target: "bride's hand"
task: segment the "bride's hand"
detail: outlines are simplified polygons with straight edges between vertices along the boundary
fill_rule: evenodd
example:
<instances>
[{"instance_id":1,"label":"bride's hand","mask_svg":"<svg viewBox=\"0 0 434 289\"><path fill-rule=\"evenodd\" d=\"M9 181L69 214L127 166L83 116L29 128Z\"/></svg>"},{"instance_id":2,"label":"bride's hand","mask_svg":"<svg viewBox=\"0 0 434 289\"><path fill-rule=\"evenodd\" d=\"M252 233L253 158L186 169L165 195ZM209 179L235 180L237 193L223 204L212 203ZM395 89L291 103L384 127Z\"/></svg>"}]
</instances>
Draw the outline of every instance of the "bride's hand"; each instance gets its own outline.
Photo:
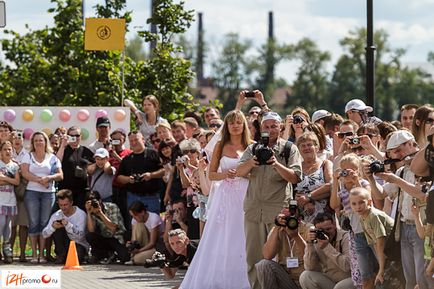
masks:
<instances>
[{"instance_id":1,"label":"bride's hand","mask_svg":"<svg viewBox=\"0 0 434 289\"><path fill-rule=\"evenodd\" d=\"M227 171L226 172L226 178L228 178L232 179L236 177L236 169L231 169Z\"/></svg>"}]
</instances>

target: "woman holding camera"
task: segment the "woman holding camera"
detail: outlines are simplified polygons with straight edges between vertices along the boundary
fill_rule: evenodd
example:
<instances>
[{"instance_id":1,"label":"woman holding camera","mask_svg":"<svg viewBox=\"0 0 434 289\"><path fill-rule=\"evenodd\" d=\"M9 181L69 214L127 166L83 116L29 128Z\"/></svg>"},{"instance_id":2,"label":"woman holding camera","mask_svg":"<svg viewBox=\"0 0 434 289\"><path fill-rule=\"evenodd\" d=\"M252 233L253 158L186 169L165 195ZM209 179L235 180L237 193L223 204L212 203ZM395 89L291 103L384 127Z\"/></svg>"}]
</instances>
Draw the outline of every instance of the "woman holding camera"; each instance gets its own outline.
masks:
<instances>
[{"instance_id":1,"label":"woman holding camera","mask_svg":"<svg viewBox=\"0 0 434 289\"><path fill-rule=\"evenodd\" d=\"M300 107L296 107L291 113L291 114L286 116L285 122L285 126L282 138L291 142L296 143L297 138L304 132L304 128L310 123L310 118L308 112L304 108Z\"/></svg>"},{"instance_id":2,"label":"woman holding camera","mask_svg":"<svg viewBox=\"0 0 434 289\"><path fill-rule=\"evenodd\" d=\"M245 239L243 227L243 202L248 184L248 180L236 177L236 169L239 159L246 148L251 142L247 122L242 112L237 109L228 113L225 118L220 140L214 150L210 166L209 178L213 181L222 181L217 190L213 192L213 202L207 213L207 220L202 238L197 251L182 283L181 288L195 289L210 288L245 289L250 288L247 276L247 268L245 252Z\"/></svg>"},{"instance_id":3,"label":"woman holding camera","mask_svg":"<svg viewBox=\"0 0 434 289\"><path fill-rule=\"evenodd\" d=\"M22 174L24 178L28 180L24 198L25 205L28 212L29 222L29 234L31 242L32 252L32 256L31 263L45 263L48 261L43 256L45 245L45 240L41 234L43 228L47 225L55 198L54 194L55 190L55 182L63 179L63 174L60 161L52 152L47 135L43 132L35 132L31 138L30 153L24 156L21 165ZM39 243L39 259L37 255L37 246Z\"/></svg>"}]
</instances>

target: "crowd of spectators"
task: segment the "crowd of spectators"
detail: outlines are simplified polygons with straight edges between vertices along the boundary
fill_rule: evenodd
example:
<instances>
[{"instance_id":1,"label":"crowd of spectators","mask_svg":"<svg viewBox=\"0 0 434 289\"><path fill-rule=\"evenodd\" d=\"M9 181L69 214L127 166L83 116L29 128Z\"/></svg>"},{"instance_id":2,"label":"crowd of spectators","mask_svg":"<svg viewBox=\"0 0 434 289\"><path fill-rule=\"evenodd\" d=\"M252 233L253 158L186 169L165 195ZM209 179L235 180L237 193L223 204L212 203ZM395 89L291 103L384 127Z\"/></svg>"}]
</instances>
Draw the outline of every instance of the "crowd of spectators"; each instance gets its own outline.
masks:
<instances>
[{"instance_id":1,"label":"crowd of spectators","mask_svg":"<svg viewBox=\"0 0 434 289\"><path fill-rule=\"evenodd\" d=\"M434 108L429 104L420 105L408 104L402 106L399 120L384 121L373 115L373 109L358 98L349 101L343 109L344 114L322 110L310 112L298 106L283 118L268 107L260 91L240 91L236 111L242 110L242 104L251 102L245 116L224 121L217 108L207 108L202 115L195 112L186 112L184 117L171 123L161 117L158 99L150 95L145 97L139 109L131 100L124 101L135 117L137 130L112 129L110 119L102 116L96 120L97 138L87 147L82 144L80 127L59 128L50 136L39 130L32 134L28 147L23 140L23 132L4 121L0 121L0 229L2 240L2 257L5 263L13 262L13 245L18 235L20 242L19 262L64 264L70 241L75 241L80 262L108 264L118 262L128 265L159 266L166 277L173 277L177 269L187 267L193 261L197 249L202 255L200 241L207 232L207 217L220 181L232 178L247 178L243 209L243 226L235 229L244 231L246 279L254 289L295 288L311 289L316 288L434 288L434 231L432 227L434 220ZM244 145L236 167L226 171L214 163L210 170L213 155L222 158L218 141L227 142L222 132L235 122L245 120L249 141ZM26 257L25 250L29 237L33 255ZM53 241L55 258L50 255Z\"/></svg>"}]
</instances>

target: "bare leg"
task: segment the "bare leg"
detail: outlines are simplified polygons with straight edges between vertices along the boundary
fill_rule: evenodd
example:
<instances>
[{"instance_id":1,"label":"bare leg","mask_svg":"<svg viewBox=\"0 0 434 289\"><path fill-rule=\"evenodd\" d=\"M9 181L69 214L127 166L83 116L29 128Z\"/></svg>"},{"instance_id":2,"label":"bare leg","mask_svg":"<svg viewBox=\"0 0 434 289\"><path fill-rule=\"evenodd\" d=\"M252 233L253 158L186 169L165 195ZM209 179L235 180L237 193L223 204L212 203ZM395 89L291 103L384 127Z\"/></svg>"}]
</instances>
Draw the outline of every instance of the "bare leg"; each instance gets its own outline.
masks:
<instances>
[{"instance_id":1,"label":"bare leg","mask_svg":"<svg viewBox=\"0 0 434 289\"><path fill-rule=\"evenodd\" d=\"M25 253L27 243L28 235L28 227L23 225L20 225L19 227L19 231L20 249L20 261L22 262L26 262L25 257L26 251Z\"/></svg>"},{"instance_id":2,"label":"bare leg","mask_svg":"<svg viewBox=\"0 0 434 289\"><path fill-rule=\"evenodd\" d=\"M33 260L37 259L38 256L37 255L38 236L38 235L34 236L30 236L32 252L32 258Z\"/></svg>"}]
</instances>

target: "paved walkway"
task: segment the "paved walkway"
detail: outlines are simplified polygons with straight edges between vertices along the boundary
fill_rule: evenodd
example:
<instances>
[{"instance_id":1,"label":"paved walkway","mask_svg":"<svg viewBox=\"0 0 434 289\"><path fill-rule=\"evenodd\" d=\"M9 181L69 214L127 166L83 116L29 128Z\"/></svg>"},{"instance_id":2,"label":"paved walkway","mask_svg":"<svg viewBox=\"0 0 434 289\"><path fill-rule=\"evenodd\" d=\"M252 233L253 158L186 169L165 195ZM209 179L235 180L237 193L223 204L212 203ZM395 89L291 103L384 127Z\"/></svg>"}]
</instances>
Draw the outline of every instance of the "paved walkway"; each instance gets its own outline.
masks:
<instances>
[{"instance_id":1,"label":"paved walkway","mask_svg":"<svg viewBox=\"0 0 434 289\"><path fill-rule=\"evenodd\" d=\"M182 270L178 271L176 278L172 280L166 280L158 268L150 268L146 269L141 266L111 265L84 265L82 271L66 270L61 270L61 277L62 289L106 288L124 289L125 288L158 289L162 289L171 288L180 283L186 271ZM20 269L27 270L54 270L63 268L53 264L41 265L32 265L28 263L15 263L10 265L0 264L0 270L5 270L9 269L16 270Z\"/></svg>"}]
</instances>

